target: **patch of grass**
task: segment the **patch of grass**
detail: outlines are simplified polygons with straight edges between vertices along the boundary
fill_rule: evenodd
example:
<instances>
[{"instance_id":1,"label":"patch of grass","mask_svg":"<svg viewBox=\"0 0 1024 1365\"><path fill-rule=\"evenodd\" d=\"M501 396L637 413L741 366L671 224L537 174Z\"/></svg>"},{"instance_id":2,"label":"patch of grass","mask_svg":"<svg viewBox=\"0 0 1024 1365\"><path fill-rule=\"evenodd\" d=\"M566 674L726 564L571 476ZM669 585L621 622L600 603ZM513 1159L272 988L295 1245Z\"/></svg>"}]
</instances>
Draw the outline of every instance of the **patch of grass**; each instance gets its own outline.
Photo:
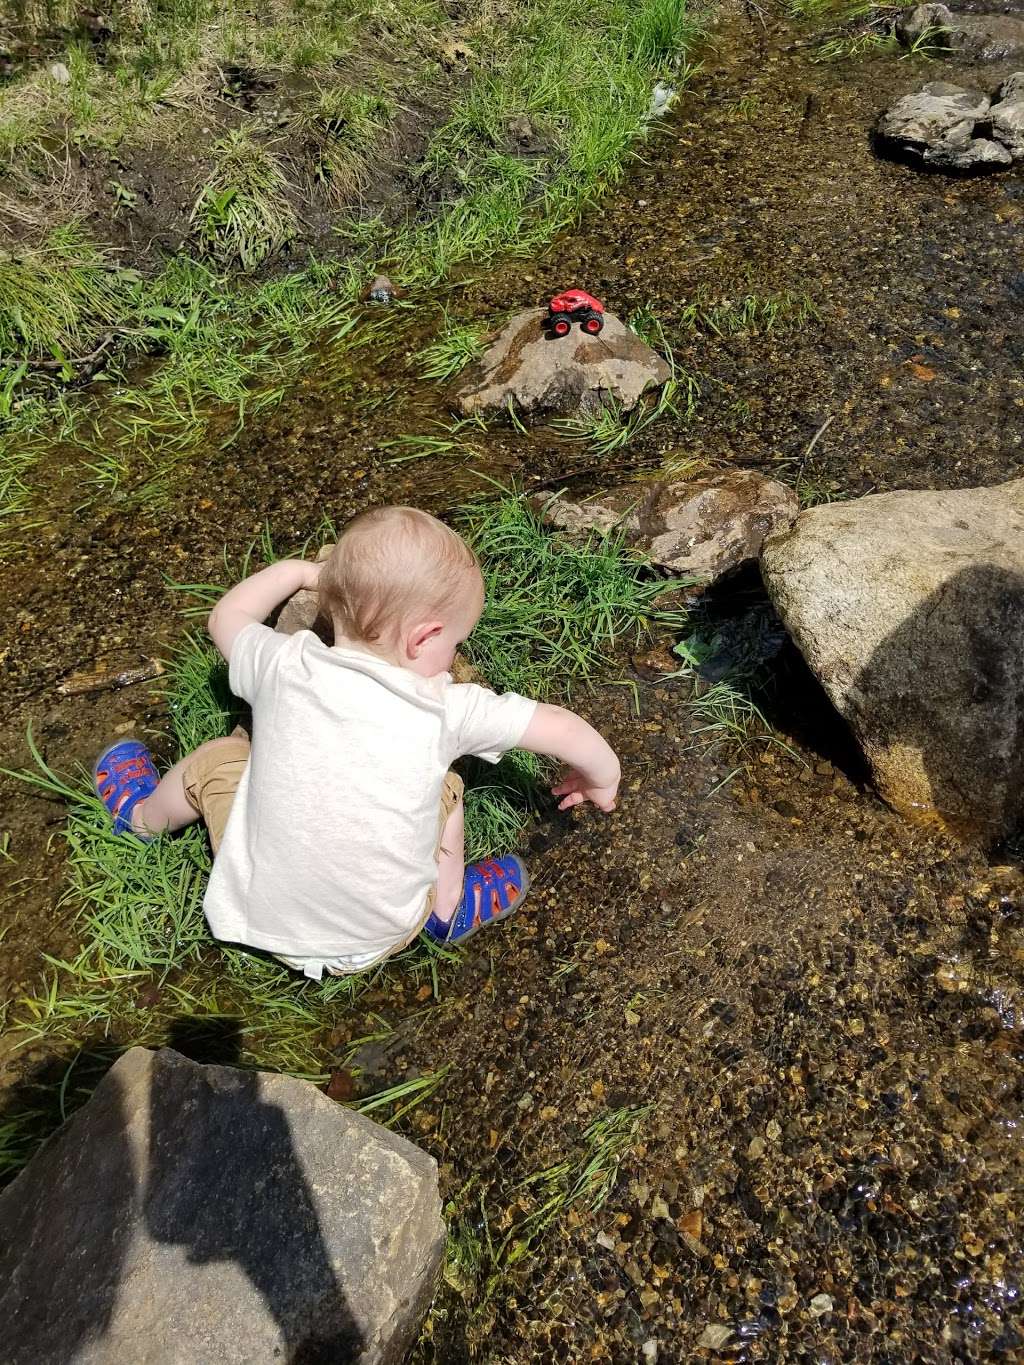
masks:
<instances>
[{"instance_id":1,"label":"patch of grass","mask_svg":"<svg viewBox=\"0 0 1024 1365\"><path fill-rule=\"evenodd\" d=\"M801 472L794 487L802 509L842 500L850 495L834 481L825 477Z\"/></svg>"},{"instance_id":2,"label":"patch of grass","mask_svg":"<svg viewBox=\"0 0 1024 1365\"><path fill-rule=\"evenodd\" d=\"M525 1259L550 1227L575 1207L596 1211L607 1203L630 1148L636 1143L639 1130L652 1113L654 1105L614 1108L592 1120L584 1131L580 1145L557 1164L538 1171L490 1198L505 1208L501 1218L491 1215L475 1182L471 1180L444 1209L449 1230L443 1273L446 1283L459 1294L476 1298L478 1309L494 1294L502 1275Z\"/></svg>"},{"instance_id":3,"label":"patch of grass","mask_svg":"<svg viewBox=\"0 0 1024 1365\"><path fill-rule=\"evenodd\" d=\"M697 30L680 0L591 0L536 0L513 9L507 21L480 35L472 76L443 127L433 136L423 167L424 180L460 183L463 193L432 222L391 247L410 279L435 282L461 261L480 260L497 251L529 252L573 221L610 184L618 180L633 143L649 128L651 83L662 73L680 85L684 76L671 65ZM525 116L545 148L540 155L511 154L509 127Z\"/></svg>"},{"instance_id":4,"label":"patch of grass","mask_svg":"<svg viewBox=\"0 0 1024 1365\"><path fill-rule=\"evenodd\" d=\"M483 617L464 648L468 658L496 689L514 691L544 700L566 699L578 685L597 679L612 648L621 641L641 639L654 625L683 625L684 615L659 609L658 600L679 583L650 578L643 560L625 550L619 537L594 535L577 542L550 533L522 497L511 495L465 507L460 515L460 527L482 560L487 596Z\"/></svg>"},{"instance_id":5,"label":"patch of grass","mask_svg":"<svg viewBox=\"0 0 1024 1365\"><path fill-rule=\"evenodd\" d=\"M362 184L366 163L371 153L380 143L395 113L393 102L384 94L338 87L322 89L308 117L308 128L317 148L317 173L337 201L352 195Z\"/></svg>"},{"instance_id":6,"label":"patch of grass","mask_svg":"<svg viewBox=\"0 0 1024 1365\"><path fill-rule=\"evenodd\" d=\"M449 380L459 373L469 364L479 359L483 352L482 339L487 329L483 325L455 324L446 316L444 331L438 339L426 346L412 358L422 379Z\"/></svg>"},{"instance_id":7,"label":"patch of grass","mask_svg":"<svg viewBox=\"0 0 1024 1365\"><path fill-rule=\"evenodd\" d=\"M133 273L119 270L106 253L91 243L78 224L72 223L54 230L39 247L0 252L0 354L5 364L5 387L8 407L15 387L26 377L23 369L14 384L17 362L50 361L64 362L94 349L106 328L118 326L123 320L139 277Z\"/></svg>"},{"instance_id":8,"label":"patch of grass","mask_svg":"<svg viewBox=\"0 0 1024 1365\"><path fill-rule=\"evenodd\" d=\"M822 42L815 51L811 59L815 63L835 62L847 60L854 60L870 57L891 55L899 50L899 42L892 33L873 30L830 38Z\"/></svg>"},{"instance_id":9,"label":"patch of grass","mask_svg":"<svg viewBox=\"0 0 1024 1365\"><path fill-rule=\"evenodd\" d=\"M193 207L191 218L202 246L225 264L237 263L249 272L294 236L297 229L296 215L284 193L288 185L281 159L267 142L259 140L251 129L238 128L213 145L213 167Z\"/></svg>"},{"instance_id":10,"label":"patch of grass","mask_svg":"<svg viewBox=\"0 0 1024 1365\"><path fill-rule=\"evenodd\" d=\"M783 291L776 294L747 294L735 299L711 301L701 292L683 308L680 318L681 327L689 330L709 332L721 337L743 333L754 336L767 334L777 330L796 329L819 317L819 312L807 294L793 291Z\"/></svg>"},{"instance_id":11,"label":"patch of grass","mask_svg":"<svg viewBox=\"0 0 1024 1365\"><path fill-rule=\"evenodd\" d=\"M628 414L622 412L621 407L612 400L595 413L576 418L561 419L552 423L553 428L568 439L587 441L598 456L605 457L626 446L638 435L666 415L689 422L695 416L701 393L700 382L696 376L674 373L660 388L654 402L646 405L642 402Z\"/></svg>"},{"instance_id":12,"label":"patch of grass","mask_svg":"<svg viewBox=\"0 0 1024 1365\"><path fill-rule=\"evenodd\" d=\"M242 717L244 706L229 690L227 664L205 634L188 632L172 655L166 677L166 692L174 736L180 753L189 753L206 741L228 734Z\"/></svg>"},{"instance_id":13,"label":"patch of grass","mask_svg":"<svg viewBox=\"0 0 1024 1365\"><path fill-rule=\"evenodd\" d=\"M679 673L694 678L694 689L687 705L694 721L691 732L696 742L707 746L726 742L743 755L751 745L775 745L801 762L798 755L781 738L767 719L755 699L766 683L763 642L776 629L769 615L756 613L743 642L730 640L725 669L717 661L722 651L722 642L714 629L696 629L677 644L674 651L684 663Z\"/></svg>"}]
</instances>

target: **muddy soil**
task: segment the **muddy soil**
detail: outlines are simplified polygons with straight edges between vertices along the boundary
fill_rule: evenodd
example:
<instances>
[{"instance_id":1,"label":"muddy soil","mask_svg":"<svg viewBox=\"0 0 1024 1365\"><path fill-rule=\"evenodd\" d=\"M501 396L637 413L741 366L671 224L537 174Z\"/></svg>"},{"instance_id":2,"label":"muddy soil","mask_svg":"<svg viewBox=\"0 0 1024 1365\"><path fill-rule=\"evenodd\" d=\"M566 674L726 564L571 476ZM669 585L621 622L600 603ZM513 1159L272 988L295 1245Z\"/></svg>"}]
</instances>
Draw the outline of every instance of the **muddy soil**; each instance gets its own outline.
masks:
<instances>
[{"instance_id":1,"label":"muddy soil","mask_svg":"<svg viewBox=\"0 0 1024 1365\"><path fill-rule=\"evenodd\" d=\"M791 746L708 747L693 735L687 684L635 666L636 692L608 685L576 700L621 748L627 779L615 815L546 816L530 842L536 891L515 921L476 940L440 1000L423 1005L399 987L361 1003L399 1028L369 1087L453 1062L443 1091L413 1113L410 1131L441 1163L443 1189L482 1234L481 1195L495 1234L521 1216L523 1179L578 1152L587 1123L619 1106L654 1104L604 1209L566 1211L517 1267L441 1293L417 1356L419 1362L642 1361L985 1362L1024 1354L1020 1301L1024 889L1012 849L993 859L916 832L879 805L857 771L841 731L796 666L782 658L772 711ZM479 317L535 302L554 286L585 285L622 316L645 304L661 316L682 364L702 376L703 402L693 423L663 421L601 468L591 451L544 433L471 434L478 454L398 463L387 441L444 415L443 397L412 378L402 363L433 319L426 310L391 356L352 372L328 362L258 431L185 471L174 507L161 513L85 505L76 453L43 473L36 526L0 582L14 624L5 649L5 753L22 762L27 722L56 766L87 760L115 729L160 735L167 721L154 689L62 700L54 681L105 652L159 653L180 629L162 575L193 582L222 577L222 546L236 560L267 518L280 544L300 544L327 511L338 519L374 501L407 497L446 512L488 475L587 490L626 464L645 469L675 451L817 481L842 496L883 488L969 485L1014 477L1022 465L1020 174L978 181L926 177L873 156L866 132L884 104L924 80L966 74L891 58L832 66L812 65L802 31L753 7L717 25L700 75L622 186L546 258L461 282L444 301ZM75 932L55 898L60 881L59 811L8 786L3 825L13 830L4 969L10 999L40 974L39 953L65 951ZM679 326L682 305L702 287L712 301L793 289L810 294L821 320L764 336L699 337ZM810 460L805 450L831 416Z\"/></svg>"}]
</instances>

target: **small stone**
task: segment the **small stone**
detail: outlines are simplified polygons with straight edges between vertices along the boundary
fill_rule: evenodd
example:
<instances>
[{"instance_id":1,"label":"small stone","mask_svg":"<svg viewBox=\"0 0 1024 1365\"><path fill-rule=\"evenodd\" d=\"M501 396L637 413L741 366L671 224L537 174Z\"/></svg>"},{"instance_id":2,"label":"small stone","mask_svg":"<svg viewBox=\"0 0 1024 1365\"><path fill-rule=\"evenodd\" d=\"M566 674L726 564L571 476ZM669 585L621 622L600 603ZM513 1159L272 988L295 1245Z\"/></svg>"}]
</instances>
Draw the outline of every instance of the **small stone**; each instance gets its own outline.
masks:
<instances>
[{"instance_id":1,"label":"small stone","mask_svg":"<svg viewBox=\"0 0 1024 1365\"><path fill-rule=\"evenodd\" d=\"M820 1317L833 1311L833 1301L830 1295L826 1293L819 1293L811 1299L809 1307L812 1314L816 1317Z\"/></svg>"},{"instance_id":2,"label":"small stone","mask_svg":"<svg viewBox=\"0 0 1024 1365\"><path fill-rule=\"evenodd\" d=\"M69 85L71 78L69 69L63 62L53 62L48 68L48 73L54 81L61 85Z\"/></svg>"},{"instance_id":3,"label":"small stone","mask_svg":"<svg viewBox=\"0 0 1024 1365\"><path fill-rule=\"evenodd\" d=\"M758 1160L763 1156L766 1150L766 1143L762 1137L757 1136L751 1140L748 1146L746 1156L751 1160Z\"/></svg>"},{"instance_id":4,"label":"small stone","mask_svg":"<svg viewBox=\"0 0 1024 1365\"><path fill-rule=\"evenodd\" d=\"M730 1328L722 1324L711 1324L706 1326L697 1343L699 1348L718 1350L725 1346L730 1340L733 1334Z\"/></svg>"},{"instance_id":5,"label":"small stone","mask_svg":"<svg viewBox=\"0 0 1024 1365\"><path fill-rule=\"evenodd\" d=\"M610 1251L614 1251L616 1246L615 1238L606 1232L602 1231L596 1235L595 1240L597 1244Z\"/></svg>"},{"instance_id":6,"label":"small stone","mask_svg":"<svg viewBox=\"0 0 1024 1365\"><path fill-rule=\"evenodd\" d=\"M642 1344L641 1350L644 1360L651 1365L656 1365L659 1354L659 1344L656 1338L650 1338Z\"/></svg>"},{"instance_id":7,"label":"small stone","mask_svg":"<svg viewBox=\"0 0 1024 1365\"><path fill-rule=\"evenodd\" d=\"M364 295L366 301L381 304L391 304L400 292L387 275L378 275L371 282Z\"/></svg>"}]
</instances>

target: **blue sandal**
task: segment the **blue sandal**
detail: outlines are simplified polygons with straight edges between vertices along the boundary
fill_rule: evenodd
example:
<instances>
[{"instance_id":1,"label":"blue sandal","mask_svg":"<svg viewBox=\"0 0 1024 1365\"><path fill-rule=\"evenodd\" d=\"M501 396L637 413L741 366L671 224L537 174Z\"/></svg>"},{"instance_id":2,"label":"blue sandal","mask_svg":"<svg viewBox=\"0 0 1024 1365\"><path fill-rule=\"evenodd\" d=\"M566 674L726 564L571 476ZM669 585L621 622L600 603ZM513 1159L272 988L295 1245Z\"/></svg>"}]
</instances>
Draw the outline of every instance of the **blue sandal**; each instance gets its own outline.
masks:
<instances>
[{"instance_id":1,"label":"blue sandal","mask_svg":"<svg viewBox=\"0 0 1024 1365\"><path fill-rule=\"evenodd\" d=\"M129 834L148 842L146 836L137 834L132 828L131 817L135 806L154 792L159 783L159 777L148 748L138 740L125 740L114 743L104 750L96 761L93 772L95 787L98 795L113 819L114 832L119 835Z\"/></svg>"},{"instance_id":2,"label":"blue sandal","mask_svg":"<svg viewBox=\"0 0 1024 1365\"><path fill-rule=\"evenodd\" d=\"M463 896L450 921L442 921L433 912L424 926L424 932L435 942L451 944L465 942L482 928L506 918L513 914L528 892L530 883L525 865L517 855L485 860L465 868Z\"/></svg>"}]
</instances>

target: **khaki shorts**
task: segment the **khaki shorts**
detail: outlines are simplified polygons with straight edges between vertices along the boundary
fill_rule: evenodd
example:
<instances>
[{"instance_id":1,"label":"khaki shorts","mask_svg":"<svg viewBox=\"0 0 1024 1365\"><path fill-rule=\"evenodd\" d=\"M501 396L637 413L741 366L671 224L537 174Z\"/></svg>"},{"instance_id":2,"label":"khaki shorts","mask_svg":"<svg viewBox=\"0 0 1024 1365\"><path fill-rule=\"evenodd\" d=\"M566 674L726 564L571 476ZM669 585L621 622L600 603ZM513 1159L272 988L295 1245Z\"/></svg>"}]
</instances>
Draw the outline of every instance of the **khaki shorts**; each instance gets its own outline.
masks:
<instances>
[{"instance_id":1,"label":"khaki shorts","mask_svg":"<svg viewBox=\"0 0 1024 1365\"><path fill-rule=\"evenodd\" d=\"M215 857L221 843L234 798L250 755L250 741L244 729L238 727L230 736L205 743L190 755L183 770L183 782L187 799L206 825ZM441 853L441 838L447 821L463 797L464 785L457 773L449 771L445 778L439 814L436 854ZM382 957L401 950L418 935L435 906L436 890L432 887L428 893L422 916L411 933ZM299 966L300 960L288 958L289 965Z\"/></svg>"}]
</instances>

